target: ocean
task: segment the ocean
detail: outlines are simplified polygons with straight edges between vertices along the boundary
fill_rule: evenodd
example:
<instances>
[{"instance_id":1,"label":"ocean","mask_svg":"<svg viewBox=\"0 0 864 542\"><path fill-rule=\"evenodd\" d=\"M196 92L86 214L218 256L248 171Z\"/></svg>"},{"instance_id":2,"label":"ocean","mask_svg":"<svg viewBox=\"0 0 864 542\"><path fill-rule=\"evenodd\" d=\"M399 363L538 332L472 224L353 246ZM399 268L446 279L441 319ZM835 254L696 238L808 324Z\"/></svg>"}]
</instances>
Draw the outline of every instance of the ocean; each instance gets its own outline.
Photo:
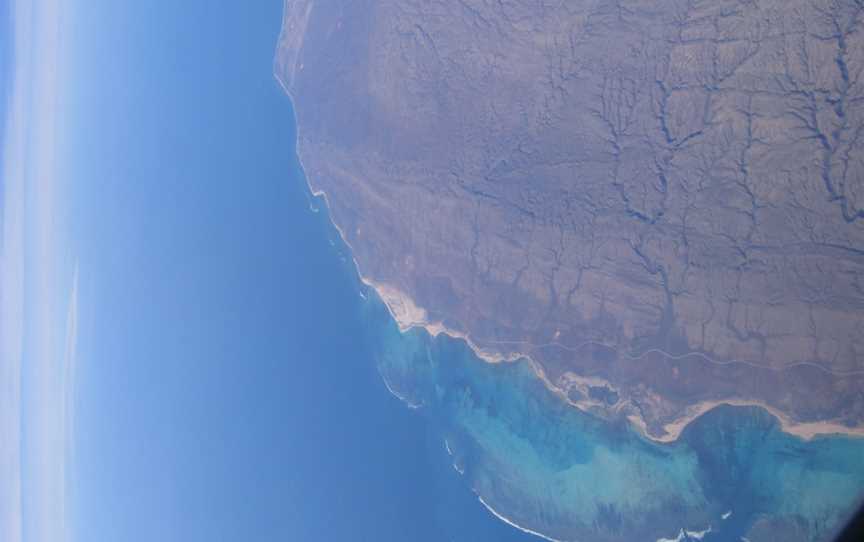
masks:
<instances>
[{"instance_id":1,"label":"ocean","mask_svg":"<svg viewBox=\"0 0 864 542\"><path fill-rule=\"evenodd\" d=\"M827 540L859 502L864 486L864 439L828 436L806 441L782 432L776 419L762 408L723 406L713 409L690 424L675 443L663 444L647 440L625 422L608 422L570 407L546 388L527 363L489 364L478 359L463 341L416 330L401 334L386 310L374 297L366 309L378 335L376 356L384 378L395 393L441 428L466 482L493 508L520 526L558 540L674 540L737 541L746 535L753 540Z\"/></svg>"}]
</instances>

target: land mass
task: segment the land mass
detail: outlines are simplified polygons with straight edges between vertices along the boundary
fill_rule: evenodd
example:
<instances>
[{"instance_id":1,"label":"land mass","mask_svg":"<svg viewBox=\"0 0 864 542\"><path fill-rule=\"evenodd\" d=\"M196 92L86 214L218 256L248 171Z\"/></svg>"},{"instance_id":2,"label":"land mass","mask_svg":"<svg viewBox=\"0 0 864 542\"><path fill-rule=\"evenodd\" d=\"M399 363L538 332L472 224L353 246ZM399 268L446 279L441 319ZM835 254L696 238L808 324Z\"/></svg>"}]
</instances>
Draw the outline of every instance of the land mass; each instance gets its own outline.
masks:
<instances>
[{"instance_id":1,"label":"land mass","mask_svg":"<svg viewBox=\"0 0 864 542\"><path fill-rule=\"evenodd\" d=\"M547 386L571 404L602 417L628 419L654 440L674 440L687 423L716 404L762 405L780 419L783 429L806 437L824 433L864 434L864 84L863 2L857 0L585 1L563 2L456 0L287 0L274 71L294 103L298 127L297 151L313 191L325 195L332 218L352 252L363 280L376 289L402 328L418 327L464 339L487 362L528 358Z\"/></svg>"}]
</instances>

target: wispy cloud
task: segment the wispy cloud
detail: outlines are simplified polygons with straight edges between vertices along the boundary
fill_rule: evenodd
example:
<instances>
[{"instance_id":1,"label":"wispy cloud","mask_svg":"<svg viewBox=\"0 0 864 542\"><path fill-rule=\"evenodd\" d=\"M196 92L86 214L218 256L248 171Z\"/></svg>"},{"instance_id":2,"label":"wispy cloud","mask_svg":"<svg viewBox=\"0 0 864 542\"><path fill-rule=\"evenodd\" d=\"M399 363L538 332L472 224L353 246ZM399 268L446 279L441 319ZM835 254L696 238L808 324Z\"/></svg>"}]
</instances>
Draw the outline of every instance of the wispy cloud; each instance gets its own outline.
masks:
<instances>
[{"instance_id":1,"label":"wispy cloud","mask_svg":"<svg viewBox=\"0 0 864 542\"><path fill-rule=\"evenodd\" d=\"M2 239L0 246L0 539L11 542L21 542L22 536L21 403L21 374L23 347L24 289L24 231L25 187L24 180L27 151L27 128L26 117L31 91L30 31L24 31L32 26L33 8L29 2L12 2L13 46L15 53L11 92L5 118L2 175L3 206L1 211Z\"/></svg>"},{"instance_id":2,"label":"wispy cloud","mask_svg":"<svg viewBox=\"0 0 864 542\"><path fill-rule=\"evenodd\" d=\"M58 274L52 209L56 183L54 162L60 25L62 0L13 0L11 6L14 51L12 85L6 109L0 177L3 197L0 206L0 328L0 538L3 542L62 541L70 539L66 525L66 451L74 401L74 380L77 337L77 270L73 278L68 300L52 286ZM64 343L55 340L54 325L63 325L63 309L66 308Z\"/></svg>"},{"instance_id":3,"label":"wispy cloud","mask_svg":"<svg viewBox=\"0 0 864 542\"><path fill-rule=\"evenodd\" d=\"M0 252L0 540L15 542L21 541L21 463L20 459L21 367L23 332L23 283L20 217L14 208L21 204L20 187L4 183L3 242Z\"/></svg>"},{"instance_id":4,"label":"wispy cloud","mask_svg":"<svg viewBox=\"0 0 864 542\"><path fill-rule=\"evenodd\" d=\"M78 312L78 297L79 267L76 261L68 304L62 370L62 388L63 432L64 436L62 444L64 451L62 481L62 513L64 528L64 540L70 540L69 523L69 505L70 494L68 486L69 465L74 464L75 436L75 396L77 372Z\"/></svg>"}]
</instances>

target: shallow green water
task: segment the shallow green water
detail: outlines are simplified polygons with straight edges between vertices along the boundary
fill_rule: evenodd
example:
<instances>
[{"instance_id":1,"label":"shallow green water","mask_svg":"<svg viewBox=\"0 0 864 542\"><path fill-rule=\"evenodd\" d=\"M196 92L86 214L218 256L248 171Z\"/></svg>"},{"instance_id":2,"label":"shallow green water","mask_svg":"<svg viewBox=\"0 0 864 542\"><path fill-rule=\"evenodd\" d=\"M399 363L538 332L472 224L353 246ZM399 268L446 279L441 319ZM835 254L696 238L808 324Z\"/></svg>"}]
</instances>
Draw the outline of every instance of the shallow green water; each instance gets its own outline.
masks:
<instances>
[{"instance_id":1,"label":"shallow green water","mask_svg":"<svg viewBox=\"0 0 864 542\"><path fill-rule=\"evenodd\" d=\"M445 437L457 468L485 503L518 525L559 540L642 540L675 539L682 528L694 534L710 529L702 540L772 539L782 532L785 540L828 540L857 503L864 487L864 439L829 437L805 441L780 431L777 421L761 408L723 406L715 409L690 424L675 443L661 444L643 438L626 424L603 421L566 405L545 388L526 362L492 365L479 361L462 341L442 336L435 338L420 330L401 334L378 299L370 292L366 318L375 349L379 370L391 390L429 419Z\"/></svg>"}]
</instances>

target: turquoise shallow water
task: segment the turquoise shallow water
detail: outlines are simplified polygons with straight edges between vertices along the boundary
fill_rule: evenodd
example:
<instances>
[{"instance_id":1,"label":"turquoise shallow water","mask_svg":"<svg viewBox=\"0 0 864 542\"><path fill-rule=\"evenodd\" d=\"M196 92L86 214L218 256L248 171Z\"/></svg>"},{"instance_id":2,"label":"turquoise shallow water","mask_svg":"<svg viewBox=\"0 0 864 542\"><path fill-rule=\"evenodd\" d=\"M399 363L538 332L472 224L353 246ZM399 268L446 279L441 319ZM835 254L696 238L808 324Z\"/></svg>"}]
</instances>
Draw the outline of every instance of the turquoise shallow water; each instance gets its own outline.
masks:
<instances>
[{"instance_id":1,"label":"turquoise shallow water","mask_svg":"<svg viewBox=\"0 0 864 542\"><path fill-rule=\"evenodd\" d=\"M793 540L826 540L855 508L864 487L864 439L826 437L805 441L780 431L777 420L761 408L721 406L691 423L676 442L663 444L647 440L626 424L604 421L566 405L544 387L526 362L492 365L477 359L463 341L441 336L434 338L420 329L401 334L382 303L370 292L366 316L379 370L392 391L428 418L447 441L456 467L485 503L520 526L558 540L642 540L675 539L683 529L705 540Z\"/></svg>"}]
</instances>

